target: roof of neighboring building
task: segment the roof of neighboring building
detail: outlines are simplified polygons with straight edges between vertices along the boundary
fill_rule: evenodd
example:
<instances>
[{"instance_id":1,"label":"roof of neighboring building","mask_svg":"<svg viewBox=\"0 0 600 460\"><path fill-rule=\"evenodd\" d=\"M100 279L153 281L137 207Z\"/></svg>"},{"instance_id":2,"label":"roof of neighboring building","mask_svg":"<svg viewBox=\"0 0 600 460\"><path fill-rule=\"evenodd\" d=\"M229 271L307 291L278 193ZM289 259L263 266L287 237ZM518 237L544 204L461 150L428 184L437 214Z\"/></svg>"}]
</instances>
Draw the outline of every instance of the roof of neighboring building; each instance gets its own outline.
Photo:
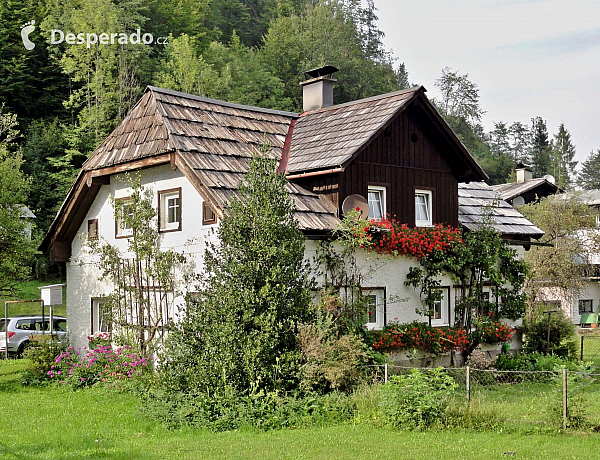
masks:
<instances>
[{"instance_id":1,"label":"roof of neighboring building","mask_svg":"<svg viewBox=\"0 0 600 460\"><path fill-rule=\"evenodd\" d=\"M485 220L486 215L490 216L494 229L506 235L520 235L538 238L545 233L533 224L507 202L497 196L497 192L490 186L483 182L471 182L469 183L459 183L458 193L459 201L459 222L469 230L476 230Z\"/></svg>"},{"instance_id":2,"label":"roof of neighboring building","mask_svg":"<svg viewBox=\"0 0 600 460\"><path fill-rule=\"evenodd\" d=\"M545 193L543 196L556 193L558 190L558 186L550 182L544 178L537 178L535 179L530 179L523 182L516 182L494 185L492 186L493 190L497 192L502 199L506 200L510 200L534 189L538 187L544 187L548 189L549 193Z\"/></svg>"},{"instance_id":3,"label":"roof of neighboring building","mask_svg":"<svg viewBox=\"0 0 600 460\"><path fill-rule=\"evenodd\" d=\"M457 156L471 173L472 180L486 180L487 176L471 155L424 95L426 88L420 86L306 112L300 115L293 130L291 144L285 170L291 174L345 167L360 153L365 146L390 124L393 119L418 99L427 105L434 121L458 147Z\"/></svg>"},{"instance_id":4,"label":"roof of neighboring building","mask_svg":"<svg viewBox=\"0 0 600 460\"><path fill-rule=\"evenodd\" d=\"M600 206L600 190L596 189L587 190L580 192L576 192L575 196L578 200L586 203L591 206Z\"/></svg>"}]
</instances>

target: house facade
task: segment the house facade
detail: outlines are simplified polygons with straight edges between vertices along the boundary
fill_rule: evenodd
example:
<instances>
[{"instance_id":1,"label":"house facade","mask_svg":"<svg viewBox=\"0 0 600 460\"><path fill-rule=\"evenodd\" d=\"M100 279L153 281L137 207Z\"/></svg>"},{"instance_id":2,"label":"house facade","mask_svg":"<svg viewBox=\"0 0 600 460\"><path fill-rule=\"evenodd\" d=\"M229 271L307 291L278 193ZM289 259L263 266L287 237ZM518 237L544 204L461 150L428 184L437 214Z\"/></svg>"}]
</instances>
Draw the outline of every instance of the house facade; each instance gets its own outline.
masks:
<instances>
[{"instance_id":1,"label":"house facade","mask_svg":"<svg viewBox=\"0 0 600 460\"><path fill-rule=\"evenodd\" d=\"M268 143L272 157L279 160L279 170L288 176L287 190L294 204L299 225L307 237L306 258L312 260L320 240L328 239L339 223L345 198L359 194L368 201L372 219L390 215L410 226L429 226L440 223L474 229L481 224L483 212L492 212L495 227L518 248L525 248L531 239L543 234L482 181L488 178L428 100L423 86L339 105L332 105L332 77L316 73L304 84L305 112L298 114L245 106L157 88L151 86L123 121L86 161L41 246L53 261L65 261L67 268L67 312L71 336L75 346L87 346L87 336L102 329L101 301L114 287L99 281L100 272L92 256L85 249L81 235L105 240L126 251L128 231L115 214L113 202L126 204L131 189L126 176L135 171L143 185L152 192L163 247L187 253L196 272L203 272L203 253L229 201L234 197L254 152ZM403 284L410 267L418 265L417 259L358 254L364 271L364 288L373 306L367 327L380 328L389 323L428 320L415 312L421 304L419 293ZM444 293L431 321L433 326L451 324L456 294L449 276L441 279ZM171 292L173 304L184 292Z\"/></svg>"}]
</instances>

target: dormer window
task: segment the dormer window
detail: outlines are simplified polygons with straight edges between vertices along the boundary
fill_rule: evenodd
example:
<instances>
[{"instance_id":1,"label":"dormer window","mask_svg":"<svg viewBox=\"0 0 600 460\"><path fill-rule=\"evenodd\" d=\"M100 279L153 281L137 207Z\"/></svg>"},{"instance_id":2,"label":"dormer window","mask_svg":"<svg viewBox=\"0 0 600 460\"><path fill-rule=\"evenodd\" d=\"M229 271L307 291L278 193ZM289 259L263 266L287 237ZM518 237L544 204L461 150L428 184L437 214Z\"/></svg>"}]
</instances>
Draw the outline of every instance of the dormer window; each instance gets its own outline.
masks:
<instances>
[{"instance_id":1,"label":"dormer window","mask_svg":"<svg viewBox=\"0 0 600 460\"><path fill-rule=\"evenodd\" d=\"M369 219L375 219L379 220L384 218L386 214L386 187L380 186L375 186L369 185L368 188Z\"/></svg>"},{"instance_id":2,"label":"dormer window","mask_svg":"<svg viewBox=\"0 0 600 460\"><path fill-rule=\"evenodd\" d=\"M428 227L432 226L432 192L427 190L415 190L415 226L420 227Z\"/></svg>"}]
</instances>

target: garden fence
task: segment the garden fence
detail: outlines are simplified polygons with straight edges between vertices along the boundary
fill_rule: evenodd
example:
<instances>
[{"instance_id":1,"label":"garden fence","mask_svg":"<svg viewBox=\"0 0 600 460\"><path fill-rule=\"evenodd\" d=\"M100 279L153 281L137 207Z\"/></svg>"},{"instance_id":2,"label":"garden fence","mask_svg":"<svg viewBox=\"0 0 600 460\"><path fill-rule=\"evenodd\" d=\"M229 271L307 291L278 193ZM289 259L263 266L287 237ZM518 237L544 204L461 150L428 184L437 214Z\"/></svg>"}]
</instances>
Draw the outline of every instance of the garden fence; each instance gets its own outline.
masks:
<instances>
[{"instance_id":1,"label":"garden fence","mask_svg":"<svg viewBox=\"0 0 600 460\"><path fill-rule=\"evenodd\" d=\"M589 363L599 371L600 371L600 335L582 334L580 338L579 351L579 357L582 362Z\"/></svg>"},{"instance_id":2,"label":"garden fence","mask_svg":"<svg viewBox=\"0 0 600 460\"><path fill-rule=\"evenodd\" d=\"M584 372L562 369L551 371L502 371L491 369L479 369L467 366L462 368L444 368L445 372L453 377L457 385L456 389L449 397L449 410L464 414L468 412L472 418L478 418L480 423L490 425L499 424L521 430L536 431L559 429L589 429L600 430L600 374L596 371ZM385 383L394 375L406 374L415 369L428 373L433 369L390 365L372 366L374 382Z\"/></svg>"}]
</instances>

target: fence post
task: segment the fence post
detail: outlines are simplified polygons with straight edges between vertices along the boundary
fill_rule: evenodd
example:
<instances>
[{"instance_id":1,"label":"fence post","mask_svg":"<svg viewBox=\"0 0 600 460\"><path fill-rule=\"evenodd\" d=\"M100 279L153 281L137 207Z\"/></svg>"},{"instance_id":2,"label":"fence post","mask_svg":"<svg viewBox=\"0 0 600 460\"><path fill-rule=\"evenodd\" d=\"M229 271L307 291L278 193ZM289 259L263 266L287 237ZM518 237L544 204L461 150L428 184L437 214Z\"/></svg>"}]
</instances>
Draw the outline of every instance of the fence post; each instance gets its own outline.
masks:
<instances>
[{"instance_id":1,"label":"fence post","mask_svg":"<svg viewBox=\"0 0 600 460\"><path fill-rule=\"evenodd\" d=\"M580 361L583 362L584 350L584 335L582 335L581 338L580 355Z\"/></svg>"},{"instance_id":2,"label":"fence post","mask_svg":"<svg viewBox=\"0 0 600 460\"><path fill-rule=\"evenodd\" d=\"M384 368L384 383L388 383L388 363L385 363Z\"/></svg>"},{"instance_id":3,"label":"fence post","mask_svg":"<svg viewBox=\"0 0 600 460\"><path fill-rule=\"evenodd\" d=\"M567 368L563 369L563 423L563 430L567 430L567 375Z\"/></svg>"},{"instance_id":4,"label":"fence post","mask_svg":"<svg viewBox=\"0 0 600 460\"><path fill-rule=\"evenodd\" d=\"M468 403L470 403L470 395L471 391L470 386L470 366L467 366L466 369L466 398Z\"/></svg>"}]
</instances>

